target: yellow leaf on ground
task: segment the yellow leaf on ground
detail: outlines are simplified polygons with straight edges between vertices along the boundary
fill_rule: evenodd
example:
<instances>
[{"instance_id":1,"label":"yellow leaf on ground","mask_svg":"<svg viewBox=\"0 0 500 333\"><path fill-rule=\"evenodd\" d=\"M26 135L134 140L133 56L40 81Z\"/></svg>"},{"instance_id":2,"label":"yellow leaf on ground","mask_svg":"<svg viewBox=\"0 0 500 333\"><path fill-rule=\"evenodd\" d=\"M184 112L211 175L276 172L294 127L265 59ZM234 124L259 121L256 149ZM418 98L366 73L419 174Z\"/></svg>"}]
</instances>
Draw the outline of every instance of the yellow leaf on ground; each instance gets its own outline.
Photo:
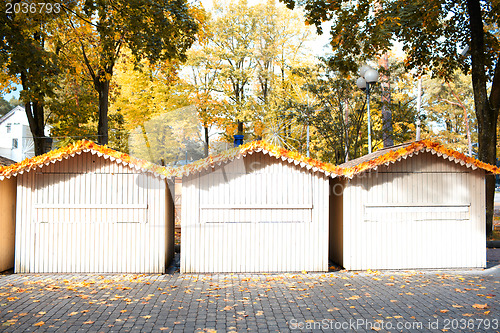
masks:
<instances>
[{"instance_id":1,"label":"yellow leaf on ground","mask_svg":"<svg viewBox=\"0 0 500 333\"><path fill-rule=\"evenodd\" d=\"M33 325L39 327L44 325L46 323L43 321L41 321L36 323Z\"/></svg>"},{"instance_id":2,"label":"yellow leaf on ground","mask_svg":"<svg viewBox=\"0 0 500 333\"><path fill-rule=\"evenodd\" d=\"M486 304L475 304L474 303L473 308L480 309L484 309L488 308L488 305Z\"/></svg>"}]
</instances>

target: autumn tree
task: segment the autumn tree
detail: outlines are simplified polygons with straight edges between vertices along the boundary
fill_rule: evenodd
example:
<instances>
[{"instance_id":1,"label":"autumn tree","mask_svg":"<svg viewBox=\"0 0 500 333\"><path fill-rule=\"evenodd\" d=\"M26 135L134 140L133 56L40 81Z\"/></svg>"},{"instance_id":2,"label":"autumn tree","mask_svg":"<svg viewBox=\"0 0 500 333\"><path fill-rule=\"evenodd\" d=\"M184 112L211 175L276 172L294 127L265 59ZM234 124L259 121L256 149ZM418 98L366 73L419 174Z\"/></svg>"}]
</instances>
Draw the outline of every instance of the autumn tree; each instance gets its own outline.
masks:
<instances>
[{"instance_id":1,"label":"autumn tree","mask_svg":"<svg viewBox=\"0 0 500 333\"><path fill-rule=\"evenodd\" d=\"M22 1L13 0L0 3L0 33L2 37L0 41L0 60L3 66L1 78L3 87L6 81L13 81L20 82L22 89L20 96L25 109L30 128L34 141L36 156L44 153L48 148L48 142L44 132L45 125L44 108L46 98L53 95L57 82L57 75L59 71L58 60L55 51L50 46L48 41L53 33L55 23L60 19L61 9L59 2L49 1L45 2L43 8L35 1L26 0ZM71 8L72 2L68 0L68 8ZM15 5L20 7L18 11L14 10Z\"/></svg>"},{"instance_id":2,"label":"autumn tree","mask_svg":"<svg viewBox=\"0 0 500 333\"><path fill-rule=\"evenodd\" d=\"M191 102L197 109L199 120L203 128L203 133L205 145L204 150L205 156L209 156L209 149L210 145L209 132L211 128L223 125L219 122L222 110L226 108L224 101L216 98L215 94L219 91L218 86L218 81L221 68L221 64L222 60L216 58L211 54L204 52L202 48L196 47L188 51L187 71L190 84L190 88L191 92L190 97ZM208 37L204 42L200 44L205 46L209 39Z\"/></svg>"},{"instance_id":3,"label":"autumn tree","mask_svg":"<svg viewBox=\"0 0 500 333\"><path fill-rule=\"evenodd\" d=\"M96 93L92 86L92 82L86 79L86 76L69 71L58 74L58 81L59 85L54 92L54 96L46 99L47 120L51 127L51 136L57 138L58 145L61 147L78 140L83 139L95 140L95 135L97 128L97 119L98 103Z\"/></svg>"},{"instance_id":4,"label":"autumn tree","mask_svg":"<svg viewBox=\"0 0 500 333\"><path fill-rule=\"evenodd\" d=\"M179 62L175 60L151 64L146 58L137 64L129 50L125 50L115 66L115 74L111 83L110 102L110 115L119 115L123 117L124 129L128 135L128 141L132 143L130 147L133 153L151 161L160 162L160 156L166 157L158 149L170 144L170 149L178 149L181 144L174 140L174 137L168 137L169 141L163 142L161 146L154 142L160 137L158 130L165 134L165 129L160 129L158 125L161 119L170 119L166 115L189 105L189 86L178 77ZM171 124L163 124L167 127Z\"/></svg>"},{"instance_id":5,"label":"autumn tree","mask_svg":"<svg viewBox=\"0 0 500 333\"><path fill-rule=\"evenodd\" d=\"M311 141L316 151L317 158L339 164L367 153L368 149L367 137L367 118L365 94L358 89L355 83L355 77L346 78L326 60L315 67L297 70L298 74L304 79L303 90L309 92L311 98L306 102L291 102L290 109L300 111L294 114L300 122L313 126ZM410 76L401 73L401 66L396 62L388 68L393 73L401 74L390 76L391 99L390 103L381 100L382 90L378 87L373 87L371 108L372 120L372 145L379 148L383 148L385 143L384 116L382 110L384 106L391 108L394 128L392 139L398 144L413 139L414 128L413 124L417 116L414 106L414 99L408 92L412 81Z\"/></svg>"},{"instance_id":6,"label":"autumn tree","mask_svg":"<svg viewBox=\"0 0 500 333\"><path fill-rule=\"evenodd\" d=\"M0 99L0 117L4 115L10 111L13 107L11 104L2 97Z\"/></svg>"},{"instance_id":7,"label":"autumn tree","mask_svg":"<svg viewBox=\"0 0 500 333\"><path fill-rule=\"evenodd\" d=\"M476 115L478 122L479 159L490 164L496 164L496 136L497 120L500 107L500 64L499 60L500 40L498 32L498 23L500 19L500 3L496 1L464 0L457 1L445 0L412 1L400 0L383 2L381 10L374 11L374 5L380 6L380 1L376 0L319 2L312 0L283 0L291 10L297 5L303 6L307 14L306 21L315 25L321 34L321 23L328 20L332 22L331 35L331 43L333 51L331 62L344 71L354 71L362 60L372 58L390 49L396 39L401 43L406 54L405 64L408 69L415 69L419 72L429 70L434 76L448 78L458 69L471 74ZM495 181L493 176L486 176L486 229L489 235L492 231L494 185Z\"/></svg>"},{"instance_id":8,"label":"autumn tree","mask_svg":"<svg viewBox=\"0 0 500 333\"><path fill-rule=\"evenodd\" d=\"M225 6L217 4L212 12L213 18L209 26L211 38L205 49L212 58L219 63L220 70L218 74L219 91L225 94L230 102L231 108L227 109L226 120L238 125L237 132L243 135L243 123L248 117L247 110L251 110L252 97L248 91L255 73L256 62L254 56L255 40L259 18L253 8L249 7L246 0L241 0L236 3L230 3Z\"/></svg>"},{"instance_id":9,"label":"autumn tree","mask_svg":"<svg viewBox=\"0 0 500 333\"><path fill-rule=\"evenodd\" d=\"M215 5L207 25L207 39L190 52L191 80L197 88L196 100L201 102L206 101L205 117L200 119L209 125L219 127L229 141L236 132L244 133L247 137L262 137L264 129L270 122L276 122L279 113L284 111L284 105L287 101L285 88L293 66L311 59L311 56L304 51L309 49L305 45L311 36L311 30L305 27L299 14L291 12L271 0L263 4L250 6L243 0L236 3Z\"/></svg>"},{"instance_id":10,"label":"autumn tree","mask_svg":"<svg viewBox=\"0 0 500 333\"><path fill-rule=\"evenodd\" d=\"M469 130L471 143L477 142L477 120L473 111L474 107L474 101L471 81L471 77L459 72L453 74L449 83L439 78L432 78L428 77L423 81L424 91L423 98L425 114L433 129L434 138L449 148L468 154L468 149L469 141L467 128Z\"/></svg>"},{"instance_id":11,"label":"autumn tree","mask_svg":"<svg viewBox=\"0 0 500 333\"><path fill-rule=\"evenodd\" d=\"M136 63L146 58L153 64L161 61L173 59L185 59L185 52L194 42L197 29L197 21L192 17L190 8L185 0L120 0L116 1L102 0L87 0L79 2L77 7L73 9L65 7L67 16L67 30L61 36L56 46L61 50L70 45L78 46L77 62L83 64L86 72L92 80L94 88L98 94L99 107L98 126L98 142L102 144L108 144L108 110L110 85L114 72L115 65L124 48L129 49Z\"/></svg>"}]
</instances>

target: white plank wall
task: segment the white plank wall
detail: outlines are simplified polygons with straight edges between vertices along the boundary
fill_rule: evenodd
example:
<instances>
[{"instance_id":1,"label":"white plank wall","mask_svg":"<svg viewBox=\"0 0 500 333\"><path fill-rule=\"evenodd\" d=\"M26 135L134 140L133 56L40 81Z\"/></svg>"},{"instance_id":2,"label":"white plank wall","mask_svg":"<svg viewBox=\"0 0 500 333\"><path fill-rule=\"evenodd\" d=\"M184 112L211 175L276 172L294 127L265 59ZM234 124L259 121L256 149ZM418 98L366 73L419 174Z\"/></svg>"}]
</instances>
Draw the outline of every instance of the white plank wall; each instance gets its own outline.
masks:
<instances>
[{"instance_id":1,"label":"white plank wall","mask_svg":"<svg viewBox=\"0 0 500 333\"><path fill-rule=\"evenodd\" d=\"M166 233L167 225L166 210L171 208L171 204L166 204L167 196L166 182L148 173L144 173L89 153L82 154L18 176L15 272L19 273L34 272L98 272L102 273L135 272L161 273L165 271L168 253L167 247L171 241Z\"/></svg>"},{"instance_id":2,"label":"white plank wall","mask_svg":"<svg viewBox=\"0 0 500 333\"><path fill-rule=\"evenodd\" d=\"M252 154L206 172L183 178L182 188L181 251L181 273L232 272L328 271L328 178L322 174L312 172L261 153Z\"/></svg>"},{"instance_id":3,"label":"white plank wall","mask_svg":"<svg viewBox=\"0 0 500 333\"><path fill-rule=\"evenodd\" d=\"M347 182L343 200L344 236L343 264L346 269L353 270L379 269L440 268L480 267L486 266L485 231L485 200L484 171L472 170L428 153L421 153L388 167L381 167L376 171L358 176Z\"/></svg>"}]
</instances>

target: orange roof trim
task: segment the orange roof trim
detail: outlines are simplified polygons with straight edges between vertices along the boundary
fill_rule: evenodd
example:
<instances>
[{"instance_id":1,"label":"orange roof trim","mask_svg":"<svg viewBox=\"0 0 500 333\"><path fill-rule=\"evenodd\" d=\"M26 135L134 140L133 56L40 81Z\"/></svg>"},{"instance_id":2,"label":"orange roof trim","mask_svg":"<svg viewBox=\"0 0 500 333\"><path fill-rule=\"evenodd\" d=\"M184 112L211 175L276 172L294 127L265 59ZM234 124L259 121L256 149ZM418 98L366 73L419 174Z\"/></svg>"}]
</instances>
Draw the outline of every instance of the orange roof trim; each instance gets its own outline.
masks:
<instances>
[{"instance_id":1,"label":"orange roof trim","mask_svg":"<svg viewBox=\"0 0 500 333\"><path fill-rule=\"evenodd\" d=\"M237 147L230 149L221 153L194 162L177 168L175 170L175 175L180 177L195 173L226 163L255 152L261 152L263 153L299 166L305 169L323 173L328 176L336 177L338 174L339 168L329 163L324 163L314 159L303 156L297 152L289 151L283 148L275 146L264 141L253 141Z\"/></svg>"},{"instance_id":2,"label":"orange roof trim","mask_svg":"<svg viewBox=\"0 0 500 333\"><path fill-rule=\"evenodd\" d=\"M45 154L33 157L11 165L0 168L0 180L16 176L23 173L54 163L85 152L89 152L105 158L120 164L127 165L138 170L152 173L156 176L163 178L170 176L172 172L172 168L168 167L164 167L147 161L135 158L127 154L119 152L105 146L101 146L89 140L81 140L62 148L51 151Z\"/></svg>"},{"instance_id":3,"label":"orange roof trim","mask_svg":"<svg viewBox=\"0 0 500 333\"><path fill-rule=\"evenodd\" d=\"M450 149L446 148L439 144L426 140L406 144L401 147L388 148L386 153L378 152L372 159L369 155L363 156L363 161L348 167L336 166L330 163L324 163L319 161L268 143L264 141L253 141L240 146L177 168L165 167L143 160L135 158L127 154L116 151L105 146L101 146L91 141L82 140L62 148L8 166L0 167L0 180L18 175L74 156L83 152L89 152L144 172L149 172L161 178L176 176L180 177L199 172L234 160L256 152L261 152L305 169L323 173L331 177L343 176L349 178L366 171L375 170L382 165L388 165L422 152L430 152L444 158L472 169L482 169L493 174L500 174L500 168L483 162Z\"/></svg>"},{"instance_id":4,"label":"orange roof trim","mask_svg":"<svg viewBox=\"0 0 500 333\"><path fill-rule=\"evenodd\" d=\"M500 174L500 168L480 161L474 158L470 157L458 152L447 148L437 143L427 140L422 140L406 145L401 148L392 150L388 147L388 152L372 159L366 160L363 162L348 168L341 168L341 175L350 178L365 171L374 170L379 166L384 165L388 166L390 164L411 156L420 152L430 152L444 158L472 169L474 170L479 168L494 174Z\"/></svg>"}]
</instances>

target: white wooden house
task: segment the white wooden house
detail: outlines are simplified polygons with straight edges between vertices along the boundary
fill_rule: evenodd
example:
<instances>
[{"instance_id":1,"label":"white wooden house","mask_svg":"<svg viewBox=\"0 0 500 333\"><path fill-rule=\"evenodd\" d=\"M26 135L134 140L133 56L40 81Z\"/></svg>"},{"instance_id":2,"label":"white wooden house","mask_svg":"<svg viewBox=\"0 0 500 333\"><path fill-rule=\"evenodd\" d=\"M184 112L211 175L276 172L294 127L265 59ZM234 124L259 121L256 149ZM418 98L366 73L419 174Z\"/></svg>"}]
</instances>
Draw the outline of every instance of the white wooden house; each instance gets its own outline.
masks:
<instances>
[{"instance_id":1,"label":"white wooden house","mask_svg":"<svg viewBox=\"0 0 500 333\"><path fill-rule=\"evenodd\" d=\"M331 215L330 230L330 258L349 270L382 269L441 268L482 267L486 266L485 211L485 174L497 173L500 169L428 141L420 141L387 149L383 149L339 166L343 177L332 179L330 202Z\"/></svg>"},{"instance_id":2,"label":"white wooden house","mask_svg":"<svg viewBox=\"0 0 500 333\"><path fill-rule=\"evenodd\" d=\"M16 234L15 249L15 272L22 273L31 272L124 272L163 273L173 255L173 208L172 197L167 185L165 168L129 156L84 140L60 149L24 161L0 170L0 184L15 177L17 182Z\"/></svg>"},{"instance_id":3,"label":"white wooden house","mask_svg":"<svg viewBox=\"0 0 500 333\"><path fill-rule=\"evenodd\" d=\"M26 158L30 158L34 156L34 144L28 121L28 119L23 106L16 106L16 107L0 118L0 155L4 156L17 162L21 161ZM45 131L49 131L47 127Z\"/></svg>"},{"instance_id":4,"label":"white wooden house","mask_svg":"<svg viewBox=\"0 0 500 333\"><path fill-rule=\"evenodd\" d=\"M263 142L252 142L218 155L178 168L177 174L182 177L181 258L181 273L240 272L328 271L328 229L329 225L328 206L329 180L333 167L272 146Z\"/></svg>"},{"instance_id":5,"label":"white wooden house","mask_svg":"<svg viewBox=\"0 0 500 333\"><path fill-rule=\"evenodd\" d=\"M16 183L15 179L9 179L11 180L0 181L0 272L10 269L14 266L15 222L16 194ZM14 161L0 156L0 170L4 167L15 163Z\"/></svg>"}]
</instances>

